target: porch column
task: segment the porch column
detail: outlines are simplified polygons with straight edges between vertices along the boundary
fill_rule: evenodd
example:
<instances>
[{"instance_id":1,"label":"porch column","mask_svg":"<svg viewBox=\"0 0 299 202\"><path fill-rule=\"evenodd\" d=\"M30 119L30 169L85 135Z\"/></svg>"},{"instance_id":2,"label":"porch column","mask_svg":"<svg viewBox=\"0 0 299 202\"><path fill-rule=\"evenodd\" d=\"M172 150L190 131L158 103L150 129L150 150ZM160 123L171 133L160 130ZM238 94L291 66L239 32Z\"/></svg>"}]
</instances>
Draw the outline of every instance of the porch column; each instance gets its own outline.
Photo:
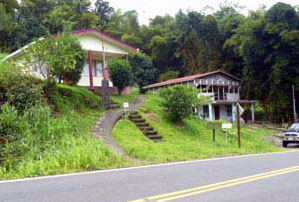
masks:
<instances>
[{"instance_id":1,"label":"porch column","mask_svg":"<svg viewBox=\"0 0 299 202\"><path fill-rule=\"evenodd\" d=\"M89 74L90 84L89 88L90 90L94 90L93 81L93 56L92 51L88 51L88 55L89 67Z\"/></svg>"},{"instance_id":2,"label":"porch column","mask_svg":"<svg viewBox=\"0 0 299 202\"><path fill-rule=\"evenodd\" d=\"M213 115L212 104L209 104L209 117L210 121L213 121Z\"/></svg>"},{"instance_id":3,"label":"porch column","mask_svg":"<svg viewBox=\"0 0 299 202\"><path fill-rule=\"evenodd\" d=\"M251 113L252 123L256 122L255 121L255 108L254 103L251 103Z\"/></svg>"}]
</instances>

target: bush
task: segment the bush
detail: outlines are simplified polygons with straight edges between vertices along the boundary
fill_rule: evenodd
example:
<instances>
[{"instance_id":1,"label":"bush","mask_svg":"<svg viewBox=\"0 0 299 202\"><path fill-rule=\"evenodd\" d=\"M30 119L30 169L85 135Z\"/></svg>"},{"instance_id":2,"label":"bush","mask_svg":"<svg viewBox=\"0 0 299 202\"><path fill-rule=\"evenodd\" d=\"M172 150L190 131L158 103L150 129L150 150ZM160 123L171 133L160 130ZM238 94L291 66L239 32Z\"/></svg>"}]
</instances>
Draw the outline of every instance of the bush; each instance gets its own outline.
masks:
<instances>
[{"instance_id":1,"label":"bush","mask_svg":"<svg viewBox=\"0 0 299 202\"><path fill-rule=\"evenodd\" d=\"M180 123L181 123L183 119L191 115L192 111L192 107L195 106L199 105L200 101L198 97L198 93L197 89L191 86L185 85L177 85L175 86L160 90L160 94L163 99L164 99L162 103L164 113L169 120L173 122Z\"/></svg>"},{"instance_id":2,"label":"bush","mask_svg":"<svg viewBox=\"0 0 299 202\"><path fill-rule=\"evenodd\" d=\"M60 112L65 111L67 111L66 106L70 108L70 106L75 109L80 110L86 107L88 107L92 109L100 108L101 106L101 99L100 97L95 95L90 91L82 87L69 86L60 84L59 84L54 87L52 98L53 103Z\"/></svg>"},{"instance_id":3,"label":"bush","mask_svg":"<svg viewBox=\"0 0 299 202\"><path fill-rule=\"evenodd\" d=\"M118 89L118 93L121 94L121 93L125 87L130 85L132 78L132 70L130 65L128 62L121 59L116 59L118 60L114 60L110 61L109 66L108 64L109 68L110 77L113 83L113 85L117 87Z\"/></svg>"},{"instance_id":4,"label":"bush","mask_svg":"<svg viewBox=\"0 0 299 202\"><path fill-rule=\"evenodd\" d=\"M0 100L3 104L6 102L13 106L20 112L22 112L38 103L42 102L44 96L43 92L44 82L39 79L23 73L23 69L14 66L8 63L0 63Z\"/></svg>"},{"instance_id":5,"label":"bush","mask_svg":"<svg viewBox=\"0 0 299 202\"><path fill-rule=\"evenodd\" d=\"M153 63L150 57L140 52L135 52L129 56L129 61L132 68L134 79L134 83L135 83L141 88L144 86L154 83L157 81L157 70L153 65Z\"/></svg>"},{"instance_id":6,"label":"bush","mask_svg":"<svg viewBox=\"0 0 299 202\"><path fill-rule=\"evenodd\" d=\"M42 40L38 39L35 43L30 45L25 51L25 65L40 73L45 79L52 79L53 81L60 80L58 81L64 80L68 84L74 85L80 80L83 68L85 59L83 50L77 38L70 36L67 34L62 34L64 35L55 38L51 37Z\"/></svg>"},{"instance_id":7,"label":"bush","mask_svg":"<svg viewBox=\"0 0 299 202\"><path fill-rule=\"evenodd\" d=\"M171 71L168 71L160 75L159 80L161 81L165 81L170 79L174 79L178 77L179 76L179 72L174 70L169 70Z\"/></svg>"}]
</instances>

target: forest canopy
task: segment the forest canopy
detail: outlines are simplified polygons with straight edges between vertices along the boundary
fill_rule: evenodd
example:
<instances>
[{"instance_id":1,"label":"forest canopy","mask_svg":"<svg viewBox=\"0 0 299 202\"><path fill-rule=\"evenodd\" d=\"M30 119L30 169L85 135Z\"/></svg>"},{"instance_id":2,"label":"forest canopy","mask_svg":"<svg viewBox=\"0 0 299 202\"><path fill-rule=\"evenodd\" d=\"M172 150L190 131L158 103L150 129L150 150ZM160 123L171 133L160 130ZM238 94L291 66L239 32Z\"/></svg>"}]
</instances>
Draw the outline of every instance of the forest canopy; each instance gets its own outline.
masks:
<instances>
[{"instance_id":1,"label":"forest canopy","mask_svg":"<svg viewBox=\"0 0 299 202\"><path fill-rule=\"evenodd\" d=\"M292 99L291 88L294 83L296 87L297 101L299 92L299 8L283 3L277 3L267 10L263 8L251 12L246 16L241 13L242 8L229 4L223 4L217 12L208 15L202 12L196 11L184 12L180 10L175 16L157 16L150 20L150 25L140 25L138 18L138 14L135 10L123 12L110 6L108 1L98 0L93 4L88 0L0 0L0 51L8 53L17 49L42 36L62 33L64 29L69 28L73 30L96 28L137 47L152 59L148 63L153 65L153 75L148 83L153 83L157 81L160 75L168 75L174 72L178 72L178 76L182 76L221 69L242 79L242 99L260 100L269 119L273 120L292 119Z\"/></svg>"}]
</instances>

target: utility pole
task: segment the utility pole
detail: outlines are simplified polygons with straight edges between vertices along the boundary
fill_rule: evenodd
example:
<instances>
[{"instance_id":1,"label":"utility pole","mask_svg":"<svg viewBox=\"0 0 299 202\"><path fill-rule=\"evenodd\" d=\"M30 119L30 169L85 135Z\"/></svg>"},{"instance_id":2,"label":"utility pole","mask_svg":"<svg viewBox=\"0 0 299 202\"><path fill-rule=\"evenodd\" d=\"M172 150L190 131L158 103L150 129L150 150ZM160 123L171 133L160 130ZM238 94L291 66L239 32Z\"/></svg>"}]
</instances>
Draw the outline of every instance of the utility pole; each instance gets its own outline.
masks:
<instances>
[{"instance_id":1,"label":"utility pole","mask_svg":"<svg viewBox=\"0 0 299 202\"><path fill-rule=\"evenodd\" d=\"M237 127L238 141L239 148L241 148L241 135L240 131L241 127L240 120L240 113L239 102L236 106L237 116Z\"/></svg>"},{"instance_id":2,"label":"utility pole","mask_svg":"<svg viewBox=\"0 0 299 202\"><path fill-rule=\"evenodd\" d=\"M293 83L292 88L293 102L293 108L294 118L294 122L297 122L297 118L296 107L295 92L295 86Z\"/></svg>"}]
</instances>

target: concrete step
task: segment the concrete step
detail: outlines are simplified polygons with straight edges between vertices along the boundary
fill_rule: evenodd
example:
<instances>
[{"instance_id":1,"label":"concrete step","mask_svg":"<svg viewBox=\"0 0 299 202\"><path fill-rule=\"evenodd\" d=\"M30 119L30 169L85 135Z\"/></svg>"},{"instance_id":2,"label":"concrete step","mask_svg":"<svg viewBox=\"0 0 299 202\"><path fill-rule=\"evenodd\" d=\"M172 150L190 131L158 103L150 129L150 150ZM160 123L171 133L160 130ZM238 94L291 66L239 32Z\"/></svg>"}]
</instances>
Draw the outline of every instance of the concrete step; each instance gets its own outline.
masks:
<instances>
[{"instance_id":1,"label":"concrete step","mask_svg":"<svg viewBox=\"0 0 299 202\"><path fill-rule=\"evenodd\" d=\"M130 114L129 117L131 119L140 119L143 118L139 115L134 115Z\"/></svg>"},{"instance_id":2,"label":"concrete step","mask_svg":"<svg viewBox=\"0 0 299 202\"><path fill-rule=\"evenodd\" d=\"M130 118L131 121L135 123L145 123L146 122L145 119L140 118L138 119L134 119L136 118L132 119Z\"/></svg>"},{"instance_id":3,"label":"concrete step","mask_svg":"<svg viewBox=\"0 0 299 202\"><path fill-rule=\"evenodd\" d=\"M129 114L133 115L139 115L138 111L134 111Z\"/></svg>"},{"instance_id":4,"label":"concrete step","mask_svg":"<svg viewBox=\"0 0 299 202\"><path fill-rule=\"evenodd\" d=\"M146 131L154 131L154 128L150 126L148 127L141 127L140 129L145 132Z\"/></svg>"},{"instance_id":5,"label":"concrete step","mask_svg":"<svg viewBox=\"0 0 299 202\"><path fill-rule=\"evenodd\" d=\"M118 104L110 104L109 107L109 109L116 109L120 108Z\"/></svg>"},{"instance_id":6,"label":"concrete step","mask_svg":"<svg viewBox=\"0 0 299 202\"><path fill-rule=\"evenodd\" d=\"M151 135L158 135L158 132L156 131L144 131L144 133L146 136Z\"/></svg>"},{"instance_id":7,"label":"concrete step","mask_svg":"<svg viewBox=\"0 0 299 202\"><path fill-rule=\"evenodd\" d=\"M142 126L142 128L147 127L149 127L149 124L145 122L141 123L134 123L138 126L137 127L141 128Z\"/></svg>"},{"instance_id":8,"label":"concrete step","mask_svg":"<svg viewBox=\"0 0 299 202\"><path fill-rule=\"evenodd\" d=\"M151 136L147 136L149 139L154 140L161 140L162 138L162 137L157 135L153 135Z\"/></svg>"}]
</instances>

